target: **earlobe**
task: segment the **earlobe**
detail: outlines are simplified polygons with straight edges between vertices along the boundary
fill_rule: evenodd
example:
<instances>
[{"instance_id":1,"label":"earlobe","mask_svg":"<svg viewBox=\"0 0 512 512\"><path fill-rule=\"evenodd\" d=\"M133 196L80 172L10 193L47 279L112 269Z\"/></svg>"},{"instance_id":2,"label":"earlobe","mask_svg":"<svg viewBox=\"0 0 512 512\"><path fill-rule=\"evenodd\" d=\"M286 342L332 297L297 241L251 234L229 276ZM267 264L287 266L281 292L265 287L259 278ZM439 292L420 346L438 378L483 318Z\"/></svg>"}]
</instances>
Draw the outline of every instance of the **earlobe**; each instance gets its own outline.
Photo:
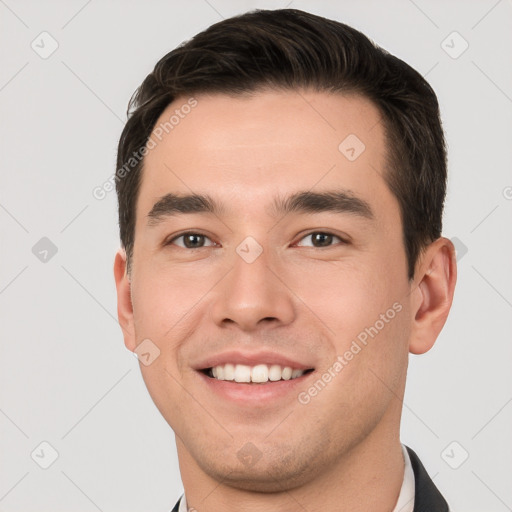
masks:
<instances>
[{"instance_id":1,"label":"earlobe","mask_svg":"<svg viewBox=\"0 0 512 512\"><path fill-rule=\"evenodd\" d=\"M117 310L119 323L122 329L125 345L127 349L133 352L136 347L134 327L133 316L133 307L131 297L131 285L129 277L126 270L126 254L124 249L120 248L116 254L114 264L114 275L117 292Z\"/></svg>"},{"instance_id":2,"label":"earlobe","mask_svg":"<svg viewBox=\"0 0 512 512\"><path fill-rule=\"evenodd\" d=\"M409 346L409 351L414 354L423 354L432 348L445 323L452 304L457 275L455 249L452 242L448 239L441 237L435 241L425 250L417 267L415 280L416 288L413 292L414 299L413 308L413 326Z\"/></svg>"}]
</instances>

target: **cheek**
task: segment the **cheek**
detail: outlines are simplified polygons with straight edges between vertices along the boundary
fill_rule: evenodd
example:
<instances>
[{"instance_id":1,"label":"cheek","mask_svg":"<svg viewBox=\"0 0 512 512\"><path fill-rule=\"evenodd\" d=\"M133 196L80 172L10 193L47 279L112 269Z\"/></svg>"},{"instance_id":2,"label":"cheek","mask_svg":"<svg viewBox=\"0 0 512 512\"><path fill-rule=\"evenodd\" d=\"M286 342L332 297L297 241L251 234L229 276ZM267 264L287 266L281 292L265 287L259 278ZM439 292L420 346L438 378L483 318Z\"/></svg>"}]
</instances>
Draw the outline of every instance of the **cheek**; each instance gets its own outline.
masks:
<instances>
[{"instance_id":1,"label":"cheek","mask_svg":"<svg viewBox=\"0 0 512 512\"><path fill-rule=\"evenodd\" d=\"M297 283L297 294L308 308L328 328L327 339L330 346L325 348L330 357L324 361L326 370L336 362L338 356L342 357L343 370L339 373L333 388L340 391L339 397L346 396L345 392L363 402L382 399L386 399L388 392L379 377L393 389L399 390L403 368L407 365L407 349L410 325L407 307L407 280L402 268L392 264L392 257L387 262L382 259L364 265L355 262L351 264L329 263L316 266L303 273Z\"/></svg>"},{"instance_id":2,"label":"cheek","mask_svg":"<svg viewBox=\"0 0 512 512\"><path fill-rule=\"evenodd\" d=\"M166 344L174 339L180 339L179 333L183 331L190 319L201 306L201 300L205 297L212 286L211 280L215 277L215 273L200 271L197 266L193 269L184 265L179 267L155 263L141 268L133 287L133 300L134 318L137 335L163 341L164 338Z\"/></svg>"},{"instance_id":3,"label":"cheek","mask_svg":"<svg viewBox=\"0 0 512 512\"><path fill-rule=\"evenodd\" d=\"M382 269L356 263L336 262L322 262L311 266L299 275L289 275L290 282L295 282L292 286L305 305L330 329L332 335L343 339L350 338L357 335L359 331L371 326L396 303L405 292L401 290L401 286L393 275L393 269ZM393 316L394 310L389 313Z\"/></svg>"}]
</instances>

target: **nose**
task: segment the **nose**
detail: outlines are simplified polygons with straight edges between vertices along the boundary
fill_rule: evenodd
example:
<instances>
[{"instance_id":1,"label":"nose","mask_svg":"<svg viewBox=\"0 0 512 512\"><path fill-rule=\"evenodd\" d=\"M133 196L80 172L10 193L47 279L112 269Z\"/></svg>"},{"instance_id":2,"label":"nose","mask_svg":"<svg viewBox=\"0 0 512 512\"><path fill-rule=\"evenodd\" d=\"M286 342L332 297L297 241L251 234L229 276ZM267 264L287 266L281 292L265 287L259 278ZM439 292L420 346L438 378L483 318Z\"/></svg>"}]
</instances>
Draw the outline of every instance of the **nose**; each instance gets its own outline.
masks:
<instances>
[{"instance_id":1,"label":"nose","mask_svg":"<svg viewBox=\"0 0 512 512\"><path fill-rule=\"evenodd\" d=\"M268 325L280 326L290 324L295 319L294 295L285 282L284 276L280 276L279 265L272 265L264 250L255 261L247 262L237 254L234 255L232 269L215 289L216 293L211 312L214 322L221 327L235 325L243 331L253 331Z\"/></svg>"}]
</instances>

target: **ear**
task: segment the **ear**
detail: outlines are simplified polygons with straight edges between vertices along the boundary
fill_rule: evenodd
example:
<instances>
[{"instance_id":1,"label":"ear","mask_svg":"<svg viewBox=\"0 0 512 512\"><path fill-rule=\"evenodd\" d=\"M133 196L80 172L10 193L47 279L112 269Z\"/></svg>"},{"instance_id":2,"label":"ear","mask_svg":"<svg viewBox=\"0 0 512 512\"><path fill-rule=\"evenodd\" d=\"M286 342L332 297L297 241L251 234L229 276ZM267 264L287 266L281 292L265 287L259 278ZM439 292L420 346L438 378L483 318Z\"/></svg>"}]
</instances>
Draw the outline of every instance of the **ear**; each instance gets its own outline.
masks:
<instances>
[{"instance_id":1,"label":"ear","mask_svg":"<svg viewBox=\"0 0 512 512\"><path fill-rule=\"evenodd\" d=\"M457 274L455 249L453 243L447 238L441 237L429 245L422 255L416 269L412 295L412 307L413 323L409 347L409 351L414 354L423 354L432 348L445 323L452 304Z\"/></svg>"},{"instance_id":2,"label":"ear","mask_svg":"<svg viewBox=\"0 0 512 512\"><path fill-rule=\"evenodd\" d=\"M133 316L133 308L131 298L131 286L130 279L127 273L126 254L124 249L120 248L116 253L114 265L114 274L117 292L117 310L119 323L123 331L124 341L126 348L132 352L136 349L135 334Z\"/></svg>"}]
</instances>

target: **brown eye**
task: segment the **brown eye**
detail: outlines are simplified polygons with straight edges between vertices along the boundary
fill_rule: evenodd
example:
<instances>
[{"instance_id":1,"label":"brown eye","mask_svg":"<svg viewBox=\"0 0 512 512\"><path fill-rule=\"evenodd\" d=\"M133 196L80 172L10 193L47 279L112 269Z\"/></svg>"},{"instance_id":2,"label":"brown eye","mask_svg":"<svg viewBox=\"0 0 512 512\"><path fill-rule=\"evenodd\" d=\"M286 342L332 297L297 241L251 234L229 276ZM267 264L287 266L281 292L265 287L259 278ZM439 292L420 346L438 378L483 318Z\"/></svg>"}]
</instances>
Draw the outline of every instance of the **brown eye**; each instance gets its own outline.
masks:
<instances>
[{"instance_id":1,"label":"brown eye","mask_svg":"<svg viewBox=\"0 0 512 512\"><path fill-rule=\"evenodd\" d=\"M199 233L188 232L190 233L185 233L171 240L168 244L173 244L183 248L188 249L201 248L207 246L215 245L209 238ZM205 244L205 241L210 241L210 244Z\"/></svg>"},{"instance_id":2,"label":"brown eye","mask_svg":"<svg viewBox=\"0 0 512 512\"><path fill-rule=\"evenodd\" d=\"M314 232L307 235L300 240L305 240L310 239L310 244L303 244L299 243L298 245L317 248L328 247L332 246L333 244L332 242L336 240L343 243L344 241L339 237L330 233L324 232Z\"/></svg>"}]
</instances>

